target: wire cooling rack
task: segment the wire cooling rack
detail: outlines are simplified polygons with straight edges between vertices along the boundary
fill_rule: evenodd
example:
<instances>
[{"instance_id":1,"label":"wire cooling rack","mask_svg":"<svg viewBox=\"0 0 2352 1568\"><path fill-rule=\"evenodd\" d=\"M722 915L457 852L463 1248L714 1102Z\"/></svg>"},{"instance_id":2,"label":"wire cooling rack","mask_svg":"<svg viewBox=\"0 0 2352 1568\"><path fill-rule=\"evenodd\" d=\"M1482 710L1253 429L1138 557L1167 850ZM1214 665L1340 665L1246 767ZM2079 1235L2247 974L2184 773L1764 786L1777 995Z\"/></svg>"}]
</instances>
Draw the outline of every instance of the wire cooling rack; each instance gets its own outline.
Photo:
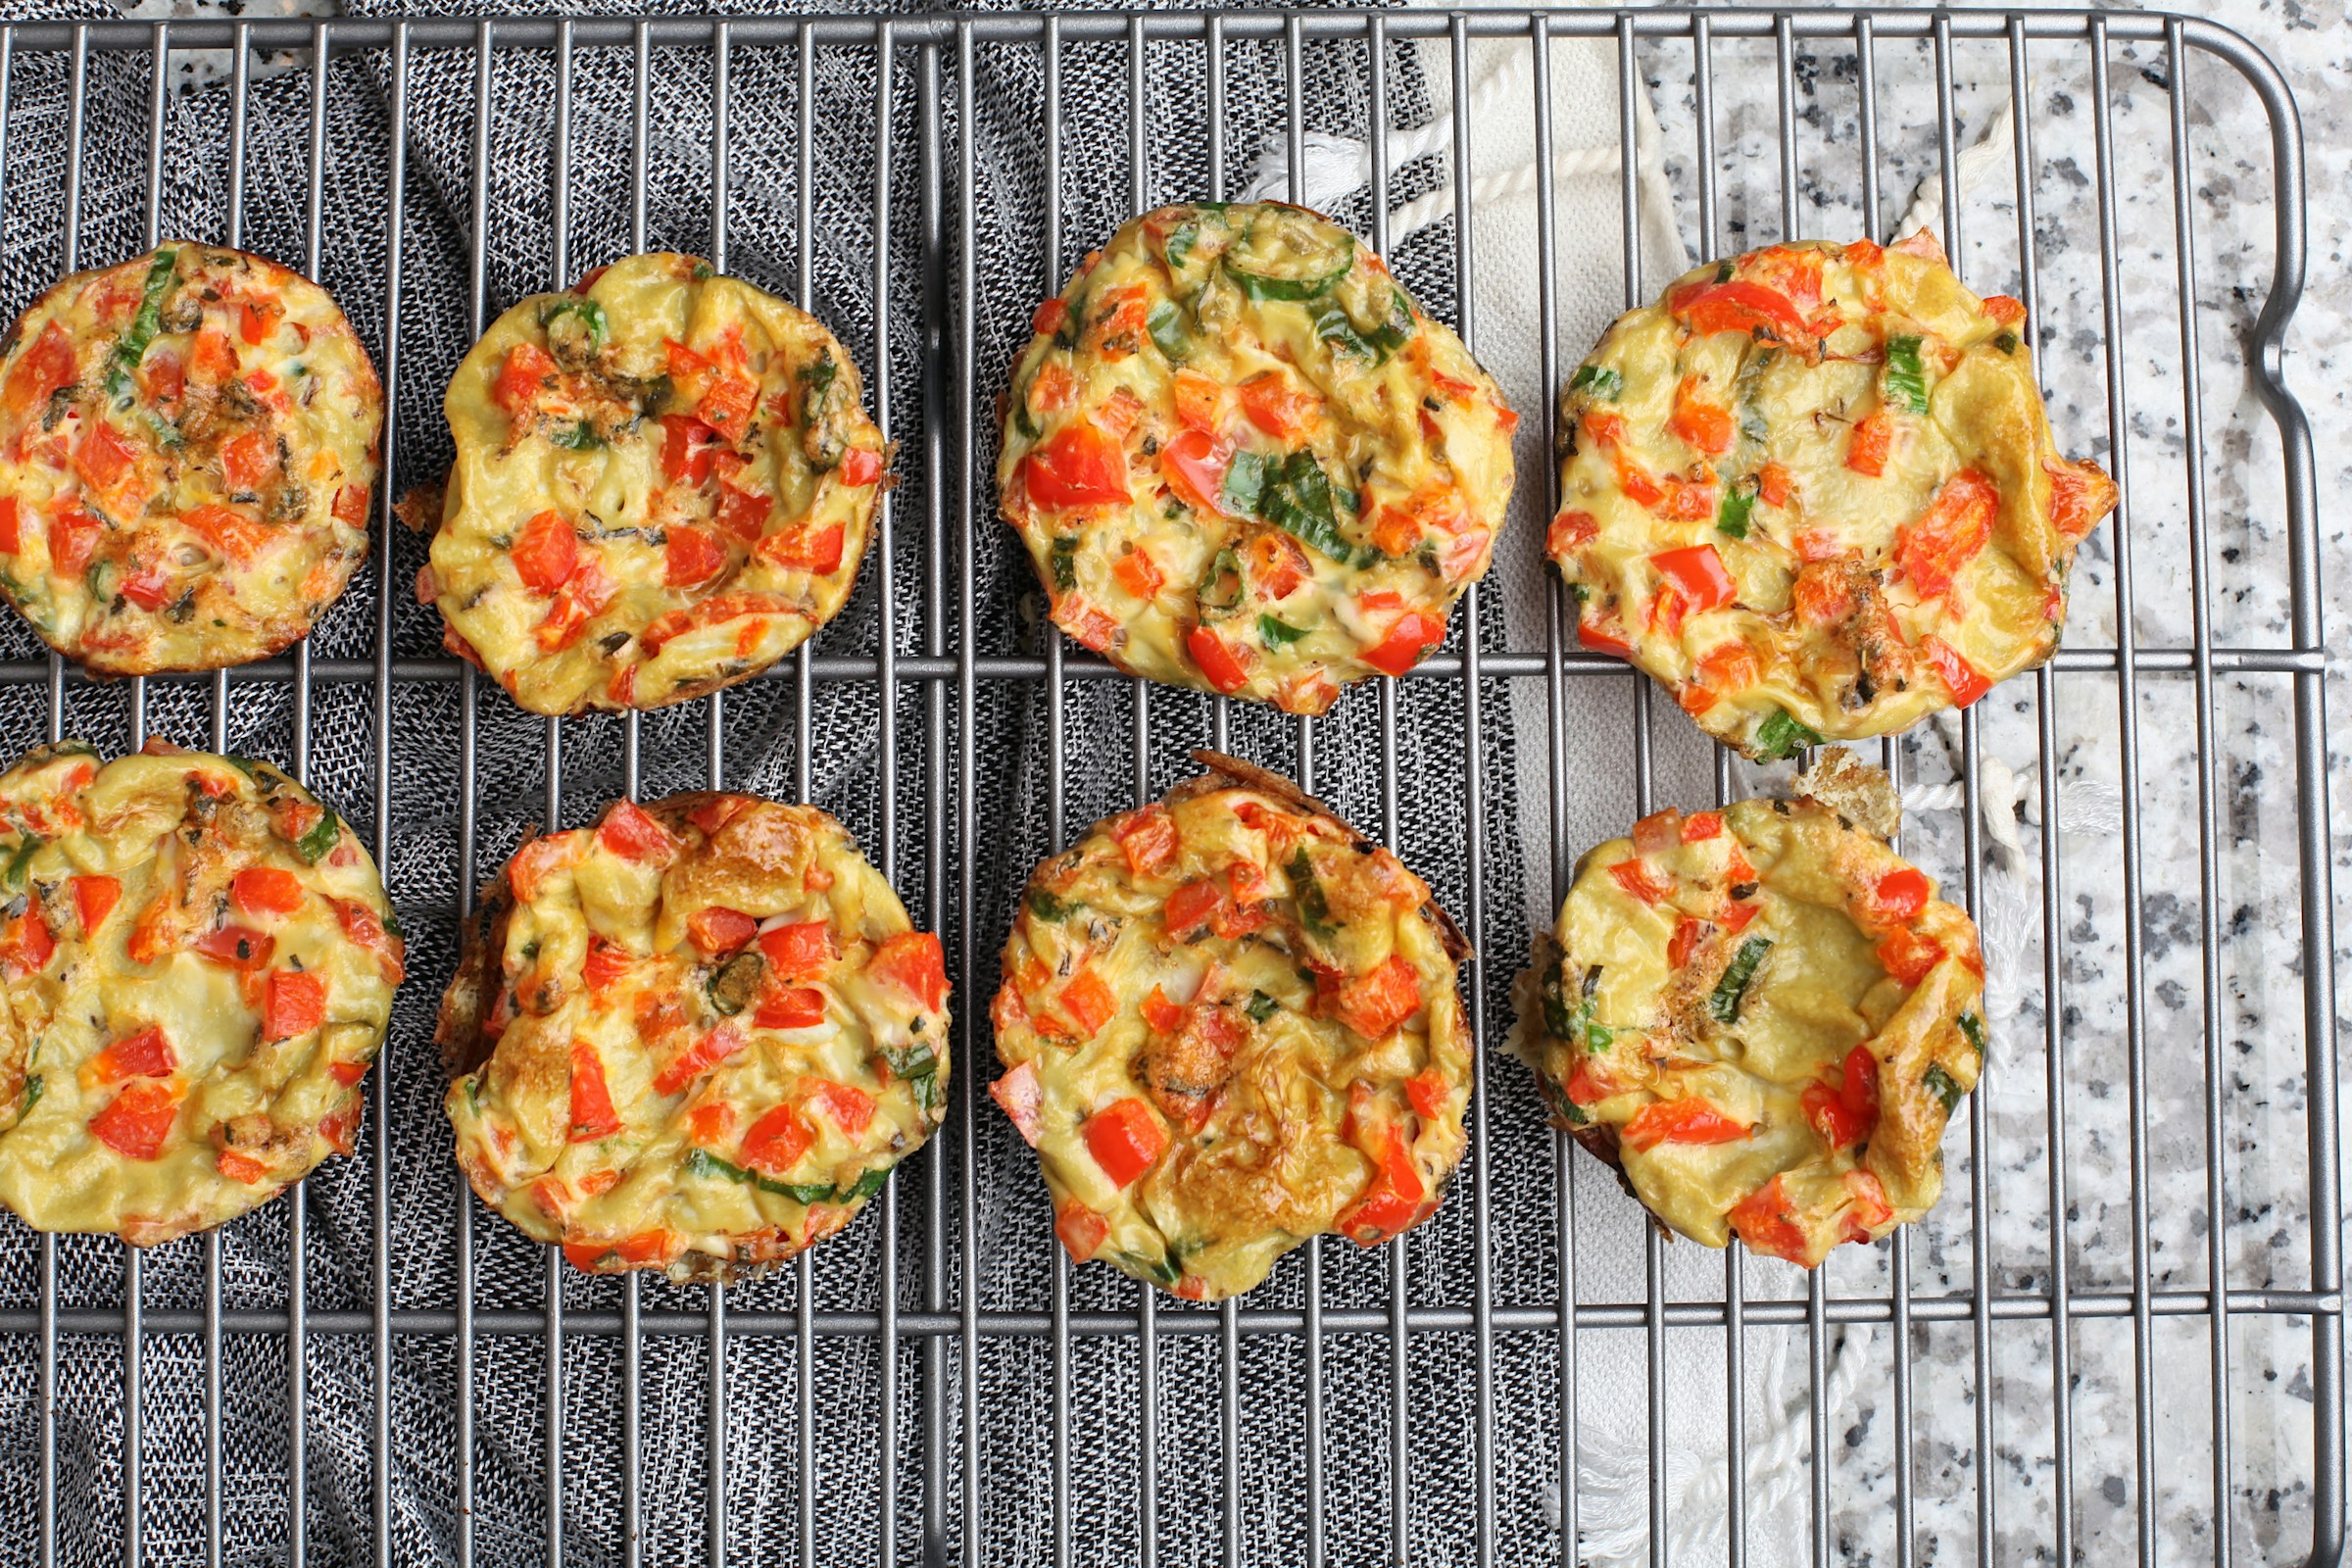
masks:
<instances>
[{"instance_id":1,"label":"wire cooling rack","mask_svg":"<svg viewBox=\"0 0 2352 1568\"><path fill-rule=\"evenodd\" d=\"M792 773L805 795L814 772L811 692L837 682L870 687L881 713L877 841L897 875L902 822L922 883L906 889L957 957L959 1077L951 1124L835 1248L879 1248L858 1299L819 1299L809 1264L744 1305L744 1292L566 1283L551 1252L538 1304L479 1305L481 1226L452 1167L453 1232L419 1239L395 1228L390 1155L372 1132L359 1155L357 1234L324 1233L299 1191L280 1204L289 1267L266 1304L225 1301L216 1238L201 1248L201 1296L154 1305L114 1243L39 1243L37 1271L0 1296L0 1363L31 1414L10 1426L1 1558L245 1560L1563 1561L1624 1499L1597 1495L1567 1435L1617 1430L1628 1400L1635 1537L1660 1562L1688 1525L1679 1458L1721 1471L1699 1560L2336 1560L2343 1525L2341 1261L2323 683L2312 449L2281 371L2282 338L2303 281L2303 168L2294 105L2273 66L2202 21L2139 13L1735 11L20 24L0 30L0 173L10 194L62 163L62 249L47 274L109 260L84 240L99 153L145 139L145 241L166 213L168 82L198 51L226 51L225 221L214 238L244 243L247 99L261 60L291 62L312 92L307 191L293 244L318 275L329 236L355 220L330 179L330 99L366 64L391 124L405 123L419 64L469 59L476 75L468 290L476 329L486 299L493 119L522 117L553 136L548 278L609 258L569 254L575 219L611 203L644 248L650 82L704 72L710 82L710 231L698 244L729 264L729 80L756 54L848 55L873 79L874 297L922 296L917 407L893 410L893 376L871 381L910 482L867 570L886 592L869 653L827 638L768 678L798 685ZM1987 818L1980 814L1993 759L2037 760L2012 1057L1952 1131L1951 1187L1941 1210L1889 1242L1801 1279L1742 1256L1637 1242L1646 1278L1591 1276L1578 1262L1597 1176L1532 1129L1493 1051L1517 954L1489 950L1466 979L1489 1065L1450 1206L1472 1262L1436 1278L1407 1243L1352 1273L1318 1245L1285 1266L1286 1292L1219 1308L1168 1305L1119 1285L1082 1297L1058 1254L1035 1299L983 1301L973 1280L986 1211L1030 1174L979 1154L998 910L974 907L978 782L998 760L967 738L981 694L1043 684L1055 843L1097 756L1064 756L1066 695L1120 677L1054 641L983 646L973 563L996 546L978 322L1027 303L982 297L973 256L981 169L948 128L982 50L1032 56L1053 106L1066 56L1120 49L1134 91L1125 148L1069 145L1056 106L1038 128L1051 186L1032 238L1041 281L1095 236L1065 233L1063 197L1090 180L1153 195L1143 153L1154 51L1205 51L1204 102L1159 105L1204 146L1204 192L1235 195L1244 172L1226 131L1225 61L1251 49L1289 82L1288 168L1301 168L1313 117L1297 86L1316 58L1350 49L1388 124L1407 40L1435 40L1451 91L1451 148L1422 177L1453 184L1456 221L1436 236L1462 333L1503 283L1470 245L1473 40L1528 50L1546 264L1557 209L1547 38L1596 40L1615 62L1619 145L1638 138L1637 77L1688 106L1676 215L1706 250L1884 225L1893 179L1938 174L1942 230L1966 277L2022 295L2038 323L2053 408L2124 482L2124 509L2085 552L2074 643L1936 748L1915 737L1885 759L1966 808L1964 827L1913 841L1987 914ZM199 681L94 686L22 654L0 668L0 709L133 744L152 728L224 745L234 712L286 703L297 774L322 722L367 731L365 788L337 803L368 826L413 931L457 910L402 891L393 834L420 808L403 793L396 712L456 689L462 890L496 861L476 818L478 729L503 698L395 635L416 547L379 495L379 554L335 621L345 649L288 657ZM1471 609L1469 628L1409 677L1463 691L1461 756L1432 764L1466 804L1467 880L1458 891L1474 941L1510 924L1491 895L1483 682L1542 696L1519 783L1546 790L1555 896L1573 849L1570 798L1599 790L1626 820L1672 785L1672 714L1652 724L1648 689L1605 659L1574 651L1554 585L1543 635L1520 647ZM541 1345L537 1451L499 1454L545 1498L536 1544L477 1540L487 1346ZM708 1344L697 1485L641 1474L641 1365L656 1336ZM376 1396L367 1418L369 1476L357 1493L322 1494L313 1477L311 1362L323 1346L364 1342ZM386 220L379 297L352 303L384 369L389 471L434 415L405 374L403 314L435 259ZM396 1516L396 1360L445 1354L454 1486ZM631 177L575 188L573 73L613 58L633 74ZM1133 695L1135 778L1181 777L1172 711L1229 744L1243 725L1223 705ZM590 1512L566 1481L588 1461L565 1447L566 1412L619 1405L619 1494ZM1981 202L1964 177L1963 120L1988 92L2025 108L1993 151L2012 183ZM1750 1461L1768 1400L1793 1423L1801 1525L1792 1532ZM728 1459L754 1423L795 1451L787 1497L730 1493ZM159 1431L148 1406L166 1345L194 1359L199 1431ZM867 1343L872 1397L841 1408L811 1386L820 1342ZM2297 1075L2254 1138L2244 1035L2283 1040ZM1572 754L1560 715L1587 690L1625 697L1621 745ZM873 1484L819 1483L818 1449L839 1428L878 1426ZM1405 1375L1433 1342L1470 1364L1460 1406L1432 1413ZM400 1064L430 1056L412 1004L370 1081L369 1128L387 1126ZM730 1379L730 1342L795 1342L794 1393ZM394 1256L418 1244L452 1250L447 1298L417 1302L394 1291ZM554 66L549 104L492 103L497 59L535 52ZM99 61L151 61L144 125L89 90ZM1642 278L1643 196L1626 160L1616 226L1629 302ZM330 1252L368 1258L367 1298L314 1305L305 1283ZM63 122L10 121L7 93L27 73L63 70ZM1343 1341L1386 1345L1387 1383L1362 1398L1326 1376ZM1562 342L1552 268L1539 286L1546 411L1580 343ZM543 748L549 817L578 820L594 803L565 798L565 745L581 726L551 723ZM1043 1345L1043 1387L1007 1396L981 1365L1002 1347ZM2069 848L2072 792L2112 780L2114 832ZM282 1381L222 1387L225 1346L281 1344ZM1395 832L1398 771L1394 690L1348 700L1380 707L1382 813ZM119 1349L119 1380L61 1388L61 1343ZM1124 1442L1129 1492L1086 1513L1084 1466ZM2190 111L2190 74L2248 132L2217 157ZM1132 1378L1107 1391L1072 1363L1089 1342L1132 1345ZM1724 1406L1700 1432L1678 1348L1699 1345ZM1274 730L1268 761L1315 779L1317 727ZM266 1428L282 1464L224 1483L224 1454ZM66 1299L60 1260L113 1264L120 1290ZM2243 974L2244 909L2276 910L2263 977ZM1867 1443L1831 1362L1864 1345ZM742 777L713 699L704 753L712 783ZM1767 1344L1794 1348L1789 1403L1757 1383ZM583 1378L566 1341L617 1341L613 1377ZM1390 168L1375 141L1368 227L1386 250ZM1545 1291L1509 1293L1500 1258L1550 1258ZM799 299L814 293L812 248L763 281ZM2229 181L2266 224L2227 226L2208 199ZM798 158L798 233L813 222L808 109ZM1556 1193L1539 1212L1496 1203L1506 1175ZM1213 1407L1209 1442L1169 1443L1179 1408ZM410 144L386 143L391 213L409 196ZM985 1461L1025 1441L1043 1476L1009 1476ZM622 784L662 760L641 757L641 724L622 728ZM96 1532L60 1529L64 1470ZM1242 1436L1276 1408L1289 1435L1276 1453ZM1281 1376L1244 1354L1268 1342L1296 1345ZM2258 1257L2239 1222L2259 1212L2276 1230ZM1370 1476L1372 1505L1336 1500L1348 1476ZM1701 759L1719 796L1736 780L1728 759Z\"/></svg>"}]
</instances>

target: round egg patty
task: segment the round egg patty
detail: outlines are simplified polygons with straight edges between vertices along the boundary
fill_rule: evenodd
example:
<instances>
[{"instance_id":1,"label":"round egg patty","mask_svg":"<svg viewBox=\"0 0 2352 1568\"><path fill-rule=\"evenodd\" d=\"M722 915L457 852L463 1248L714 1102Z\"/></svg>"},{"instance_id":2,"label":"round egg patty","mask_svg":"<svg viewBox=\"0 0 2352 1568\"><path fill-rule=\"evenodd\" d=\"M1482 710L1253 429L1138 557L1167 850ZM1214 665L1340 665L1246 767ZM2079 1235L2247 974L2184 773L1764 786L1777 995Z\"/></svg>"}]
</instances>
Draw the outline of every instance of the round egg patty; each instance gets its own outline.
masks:
<instances>
[{"instance_id":1,"label":"round egg patty","mask_svg":"<svg viewBox=\"0 0 2352 1568\"><path fill-rule=\"evenodd\" d=\"M526 710L552 714L662 707L730 685L765 670L833 617L849 597L867 544L889 454L862 409L860 375L831 332L808 315L691 256L652 253L594 270L569 292L529 297L503 314L461 364L444 400L456 452L418 598L441 609L450 650L480 664Z\"/></svg>"},{"instance_id":2,"label":"round egg patty","mask_svg":"<svg viewBox=\"0 0 2352 1568\"><path fill-rule=\"evenodd\" d=\"M0 351L0 590L50 646L101 675L220 668L274 655L302 636L341 593L367 554L369 494L378 472L382 392L369 359L332 298L315 283L266 259L223 248L172 241L131 262L64 278L20 318Z\"/></svg>"},{"instance_id":3,"label":"round egg patty","mask_svg":"<svg viewBox=\"0 0 2352 1568\"><path fill-rule=\"evenodd\" d=\"M1159 209L1126 223L1035 317L1036 335L1012 375L998 471L1002 511L1027 546L1060 629L1131 674L1319 713L1348 685L1374 674L1402 675L1444 637L1450 606L1488 567L1511 491L1513 413L1453 332L1423 314L1364 242L1317 214L1280 204L1199 204Z\"/></svg>"},{"instance_id":4,"label":"round egg patty","mask_svg":"<svg viewBox=\"0 0 2352 1568\"><path fill-rule=\"evenodd\" d=\"M573 1264L595 1273L662 1267L674 1281L732 1281L758 1273L843 1228L943 1120L949 1068L948 988L938 937L912 930L899 899L838 822L821 810L734 794L687 794L643 807L617 801L596 826L528 839L483 895L436 1031L454 1076L446 1101L460 1161L476 1193L533 1239L562 1244Z\"/></svg>"},{"instance_id":5,"label":"round egg patty","mask_svg":"<svg viewBox=\"0 0 2352 1568\"><path fill-rule=\"evenodd\" d=\"M107 1233L146 1246L213 1227L263 1202L307 1174L331 1151L349 1153L364 1102L361 1082L381 1046L403 968L403 943L370 856L340 818L278 768L246 760L180 751L159 743L103 766L90 747L71 742L38 748L0 776L0 1201L39 1230Z\"/></svg>"},{"instance_id":6,"label":"round egg patty","mask_svg":"<svg viewBox=\"0 0 2352 1568\"><path fill-rule=\"evenodd\" d=\"M1555 1122L1618 1170L1638 1200L1673 1232L1717 1248L1735 1231L1751 1250L1813 1267L1840 1241L1870 1242L1927 1213L1941 1192L1940 1137L1960 1098L1976 1086L1984 1057L1983 968L1975 924L1884 842L1898 818L1886 778L1834 747L1799 783L1800 799L1741 801L1719 811L1659 811L1581 858L1554 934L1539 939L1535 968L1522 978L1514 1048L1536 1074Z\"/></svg>"},{"instance_id":7,"label":"round egg patty","mask_svg":"<svg viewBox=\"0 0 2352 1568\"><path fill-rule=\"evenodd\" d=\"M1466 1146L1461 1120L1472 1089L1473 1049L1456 989L1456 964L1469 951L1419 878L1282 778L1205 751L1194 756L1214 772L1173 790L1162 802L1107 819L1033 873L1005 947L993 1022L1004 1073L992 1092L1036 1152L1056 1208L1055 1230L1074 1259L1103 1258L1125 1273L1193 1300L1219 1300L1259 1284L1280 1256L1310 1236L1335 1231L1371 1248L1428 1217Z\"/></svg>"},{"instance_id":8,"label":"round egg patty","mask_svg":"<svg viewBox=\"0 0 2352 1568\"><path fill-rule=\"evenodd\" d=\"M2095 465L2060 454L2036 385L2022 304L2001 296L1980 299L1959 284L1931 234L1886 249L1867 241L1780 245L1696 270L1608 329L1563 394L1561 502L1546 546L1579 602L1582 645L1625 658L1667 687L1705 731L1755 759L1781 758L1808 745L1898 731L1936 710L1973 704L1995 682L2044 662L2057 646L2074 549L2117 502L2116 486Z\"/></svg>"}]
</instances>

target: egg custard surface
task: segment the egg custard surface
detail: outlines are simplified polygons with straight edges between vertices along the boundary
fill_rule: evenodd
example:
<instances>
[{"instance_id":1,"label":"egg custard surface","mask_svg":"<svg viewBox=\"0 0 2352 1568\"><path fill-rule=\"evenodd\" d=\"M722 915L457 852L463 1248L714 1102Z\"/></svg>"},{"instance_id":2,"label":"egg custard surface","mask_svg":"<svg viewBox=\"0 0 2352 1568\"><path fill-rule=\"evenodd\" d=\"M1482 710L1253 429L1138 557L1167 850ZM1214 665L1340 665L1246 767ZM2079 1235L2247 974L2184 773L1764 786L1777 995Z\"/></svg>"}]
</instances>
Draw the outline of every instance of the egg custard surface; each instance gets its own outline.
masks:
<instances>
[{"instance_id":1,"label":"egg custard surface","mask_svg":"<svg viewBox=\"0 0 2352 1568\"><path fill-rule=\"evenodd\" d=\"M450 650L481 665L526 710L551 714L659 708L743 681L773 664L840 612L856 581L889 460L883 437L861 409L861 378L847 354L820 321L692 256L652 253L597 269L567 292L529 297L503 314L461 364L443 403L457 451L418 598L441 609Z\"/></svg>"},{"instance_id":2,"label":"egg custard surface","mask_svg":"<svg viewBox=\"0 0 2352 1568\"><path fill-rule=\"evenodd\" d=\"M1431 1215L1462 1153L1473 1052L1456 988L1456 964L1469 951L1419 878L1284 779L1211 752L1194 758L1214 770L1151 806L1107 819L1033 873L1007 941L993 1017L1004 1073L991 1091L1038 1155L1064 1248L1192 1300L1223 1299L1257 1285L1281 1255L1311 1236L1332 1231L1371 1248Z\"/></svg>"},{"instance_id":3,"label":"egg custard surface","mask_svg":"<svg viewBox=\"0 0 2352 1568\"><path fill-rule=\"evenodd\" d=\"M1696 270L1611 325L1563 392L1560 504L1546 545L1579 602L1582 645L1627 659L1666 687L1708 734L1755 759L1783 758L1806 746L1901 730L1935 710L1973 704L1995 683L2045 661L2057 646L2075 548L2117 502L2116 486L2096 466L2059 452L2035 381L2024 307L2012 298L1975 296L1956 279L1932 234L1886 249L1867 241L1778 245Z\"/></svg>"},{"instance_id":4,"label":"egg custard surface","mask_svg":"<svg viewBox=\"0 0 2352 1568\"><path fill-rule=\"evenodd\" d=\"M1869 1243L1927 1213L1941 1193L1941 1135L1960 1099L1977 1085L1984 1055L1983 966L1975 925L1885 843L1898 819L1885 777L1833 747L1790 800L1746 800L1713 812L1659 811L1582 858L1554 932L1538 940L1535 967L1521 978L1512 1047L1535 1073L1555 1123L1619 1171L1630 1191L1668 1229L1714 1248L1736 1232L1750 1250L1813 1267L1839 1242Z\"/></svg>"},{"instance_id":5,"label":"egg custard surface","mask_svg":"<svg viewBox=\"0 0 2352 1568\"><path fill-rule=\"evenodd\" d=\"M262 257L177 240L117 266L72 274L49 289L18 320L0 349L0 591L50 646L100 675L220 668L270 657L303 636L345 587L367 554L369 495L378 470L382 393L371 363L334 300L317 284Z\"/></svg>"},{"instance_id":6,"label":"egg custard surface","mask_svg":"<svg viewBox=\"0 0 2352 1568\"><path fill-rule=\"evenodd\" d=\"M645 806L617 801L595 826L527 839L491 885L471 921L436 1030L454 1078L445 1100L461 1164L477 1195L533 1239L562 1244L573 1264L592 1273L662 1268L672 1280L728 1282L756 1275L842 1229L943 1120L949 1072L949 993L938 937L913 930L898 898L838 822L821 810L734 794L687 794Z\"/></svg>"},{"instance_id":7,"label":"egg custard surface","mask_svg":"<svg viewBox=\"0 0 2352 1568\"><path fill-rule=\"evenodd\" d=\"M1035 316L1036 336L1013 369L998 469L1001 509L1029 551L1057 627L1131 674L1319 713L1355 680L1403 673L1445 637L1450 606L1488 567L1511 491L1513 413L1453 332L1423 314L1364 242L1317 214L1282 204L1203 204L1165 207L1127 222Z\"/></svg>"},{"instance_id":8,"label":"egg custard surface","mask_svg":"<svg viewBox=\"0 0 2352 1568\"><path fill-rule=\"evenodd\" d=\"M372 861L349 826L278 768L247 760L179 751L160 743L103 765L90 747L71 741L37 749L0 775L0 1201L38 1230L114 1234L142 1247L210 1228L265 1202L335 1152L349 1153L363 1106L362 1080L380 1048L403 968L403 944Z\"/></svg>"}]
</instances>

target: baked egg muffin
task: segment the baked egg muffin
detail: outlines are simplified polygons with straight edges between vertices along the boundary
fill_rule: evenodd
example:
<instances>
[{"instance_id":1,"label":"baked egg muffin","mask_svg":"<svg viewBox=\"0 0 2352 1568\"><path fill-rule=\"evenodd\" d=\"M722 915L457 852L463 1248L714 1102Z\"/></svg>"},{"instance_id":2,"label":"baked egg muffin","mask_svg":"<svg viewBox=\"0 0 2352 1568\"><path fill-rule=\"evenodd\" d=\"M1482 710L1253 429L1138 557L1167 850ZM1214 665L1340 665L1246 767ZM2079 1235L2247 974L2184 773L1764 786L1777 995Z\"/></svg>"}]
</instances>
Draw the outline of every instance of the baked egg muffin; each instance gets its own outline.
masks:
<instances>
[{"instance_id":1,"label":"baked egg muffin","mask_svg":"<svg viewBox=\"0 0 2352 1568\"><path fill-rule=\"evenodd\" d=\"M213 1227L268 1200L335 1152L349 1153L364 1105L361 1082L381 1046L403 968L403 942L375 867L354 832L299 783L267 762L187 752L151 740L142 752L105 764L79 741L40 747L0 775L0 1201L40 1231L108 1233L144 1247Z\"/></svg>"},{"instance_id":2,"label":"baked egg muffin","mask_svg":"<svg viewBox=\"0 0 2352 1568\"><path fill-rule=\"evenodd\" d=\"M1868 1243L1928 1212L1941 1192L1940 1137L1960 1099L1976 1086L1984 1057L1983 966L1975 924L1886 844L1899 818L1886 779L1834 747L1802 779L1796 800L1747 800L1714 812L1658 811L1582 858L1554 932L1538 940L1535 967L1521 979L1514 1049L1535 1073L1555 1123L1619 1171L1627 1187L1663 1227L1714 1248L1736 1232L1750 1250L1813 1267L1840 1241Z\"/></svg>"},{"instance_id":3,"label":"baked egg muffin","mask_svg":"<svg viewBox=\"0 0 2352 1568\"><path fill-rule=\"evenodd\" d=\"M2116 485L2094 465L2060 453L2042 406L2020 302L1971 294L1952 273L1934 235L1923 233L1888 249L1868 241L1779 245L1698 269L1609 327L1563 393L1560 505L1546 546L1579 603L1582 645L1627 659L1666 687L1705 731L1754 759L1782 758L1807 745L1899 731L1939 709L1972 705L1995 682L2044 662L2057 646L2074 550L2117 502Z\"/></svg>"},{"instance_id":4,"label":"baked egg muffin","mask_svg":"<svg viewBox=\"0 0 2352 1568\"><path fill-rule=\"evenodd\" d=\"M593 270L568 292L529 297L503 314L458 368L444 404L457 452L418 598L441 609L449 649L480 665L528 710L551 714L659 708L737 683L772 665L834 616L850 595L866 546L890 453L862 408L860 375L833 335L812 317L691 256L652 253Z\"/></svg>"},{"instance_id":5,"label":"baked egg muffin","mask_svg":"<svg viewBox=\"0 0 2352 1568\"><path fill-rule=\"evenodd\" d=\"M1456 966L1469 950L1419 878L1283 778L1211 752L1194 758L1212 770L1151 806L1107 819L1033 873L1006 944L993 1016L1004 1075L991 1091L1037 1154L1056 1210L1055 1231L1074 1260L1097 1258L1187 1299L1217 1300L1255 1287L1281 1255L1310 1236L1335 1231L1369 1249L1431 1215L1466 1145L1461 1121L1472 1086L1473 1049L1456 989Z\"/></svg>"},{"instance_id":6,"label":"baked egg muffin","mask_svg":"<svg viewBox=\"0 0 2352 1568\"><path fill-rule=\"evenodd\" d=\"M98 674L122 676L224 667L274 655L305 634L341 593L367 554L369 494L378 470L382 393L370 360L333 299L314 282L269 260L230 249L174 240L128 262L65 277L19 318L0 350L0 591L50 646Z\"/></svg>"},{"instance_id":7,"label":"baked egg muffin","mask_svg":"<svg viewBox=\"0 0 2352 1568\"><path fill-rule=\"evenodd\" d=\"M1315 213L1289 205L1202 203L1163 208L1127 222L1035 316L1036 336L1013 371L998 468L1002 512L1026 544L1060 629L1129 673L1319 714L1351 683L1375 674L1401 676L1444 637L1450 606L1488 567L1511 491L1513 413L1451 330L1424 315L1363 241Z\"/></svg>"},{"instance_id":8,"label":"baked egg muffin","mask_svg":"<svg viewBox=\"0 0 2352 1568\"><path fill-rule=\"evenodd\" d=\"M596 826L527 839L485 892L441 1008L437 1035L454 1076L446 1101L460 1162L476 1194L533 1239L561 1244L573 1264L592 1273L662 1267L672 1280L730 1282L760 1273L843 1228L944 1119L949 1064L948 987L938 936L913 930L898 897L831 815L744 795L702 793L650 804L614 803Z\"/></svg>"}]
</instances>

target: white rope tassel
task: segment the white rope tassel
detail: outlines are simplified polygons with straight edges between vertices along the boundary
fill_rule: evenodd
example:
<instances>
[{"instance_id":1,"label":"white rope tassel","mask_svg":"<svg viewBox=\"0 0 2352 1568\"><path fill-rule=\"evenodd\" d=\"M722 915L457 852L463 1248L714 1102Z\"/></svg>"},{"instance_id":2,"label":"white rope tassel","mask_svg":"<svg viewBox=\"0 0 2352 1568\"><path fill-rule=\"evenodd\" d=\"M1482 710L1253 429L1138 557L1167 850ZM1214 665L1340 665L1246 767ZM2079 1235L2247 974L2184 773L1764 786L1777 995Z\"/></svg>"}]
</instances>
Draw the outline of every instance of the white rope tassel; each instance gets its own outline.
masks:
<instances>
[{"instance_id":1,"label":"white rope tassel","mask_svg":"<svg viewBox=\"0 0 2352 1568\"><path fill-rule=\"evenodd\" d=\"M2016 100L2005 97L1976 141L1956 155L1954 168L1963 197L1982 184L1988 171L1997 168L2009 156ZM1920 230L1939 231L1943 220L1943 183L1939 172L1921 181L1913 200L1894 228L1893 240L1898 241Z\"/></svg>"}]
</instances>

